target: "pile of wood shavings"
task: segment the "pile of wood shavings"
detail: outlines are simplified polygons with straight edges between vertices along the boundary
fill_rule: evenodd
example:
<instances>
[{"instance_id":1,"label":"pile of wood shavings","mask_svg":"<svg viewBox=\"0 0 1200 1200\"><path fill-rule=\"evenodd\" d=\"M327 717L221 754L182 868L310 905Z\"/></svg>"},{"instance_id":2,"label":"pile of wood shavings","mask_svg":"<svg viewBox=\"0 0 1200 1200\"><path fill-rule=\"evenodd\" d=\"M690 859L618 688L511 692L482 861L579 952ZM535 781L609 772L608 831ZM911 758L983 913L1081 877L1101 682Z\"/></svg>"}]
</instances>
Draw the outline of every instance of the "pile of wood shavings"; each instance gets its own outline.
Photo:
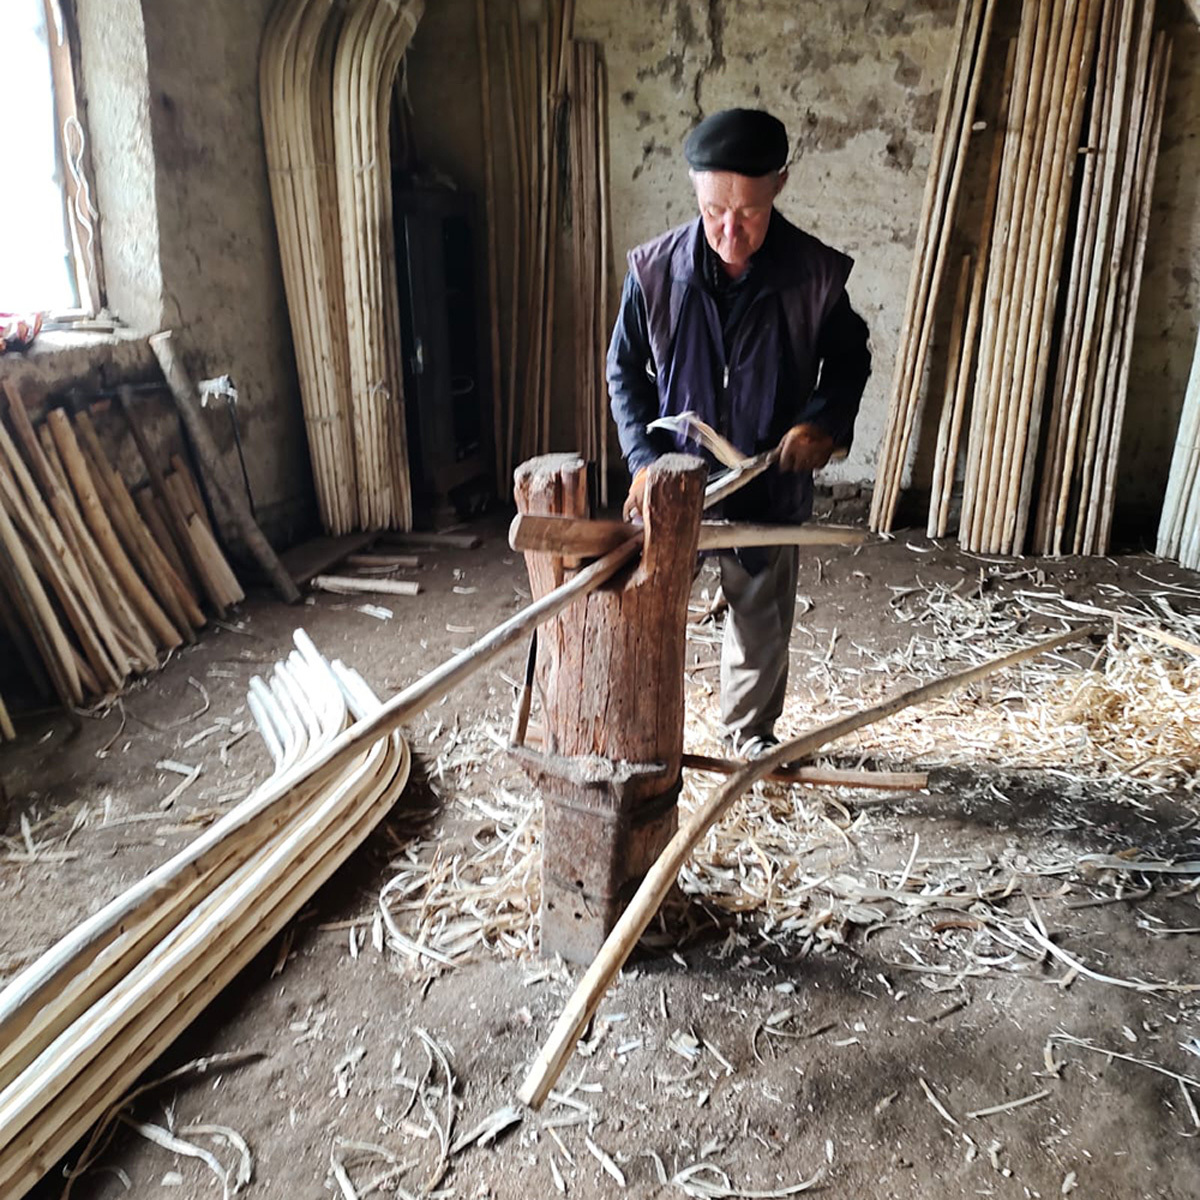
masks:
<instances>
[{"instance_id":1,"label":"pile of wood shavings","mask_svg":"<svg viewBox=\"0 0 1200 1200\"><path fill-rule=\"evenodd\" d=\"M970 936L955 963L930 963L911 945L906 966L940 991L938 976L976 974L1037 954L1003 906L1031 878L1080 873L1080 864L1065 852L1041 862L962 861L935 867L920 859L915 842L908 866L885 872L864 864L856 842L869 826L867 811L852 812L855 794L839 789L812 790L759 784L711 829L680 876L681 889L693 903L662 916L646 937L674 945L717 925L725 939L723 954L777 940L803 952L840 946L851 927L896 928L933 913ZM841 764L864 759L896 766L989 763L1045 768L1085 783L1117 778L1136 785L1193 789L1200 775L1200 662L1145 635L1119 630L1100 651L1085 647L1083 663L1058 654L1027 662L981 686L900 714L830 748ZM446 784L456 812L475 828L469 843L456 851L445 838L408 841L381 893L374 938L413 963L439 970L489 954L523 958L535 952L542 824L540 803L525 784L491 785L484 796L474 782L510 772L494 732L464 734L455 729L435 760L431 776ZM1028 644L1031 621L1097 619L1071 610L1062 597L1022 594L1008 598L941 587L902 593L892 607L918 630L901 650L879 652L857 646L862 668L834 666L826 647L816 647L799 673L807 684L790 703L778 731L785 738L932 677ZM684 740L689 749L720 753L714 697L691 692ZM1200 621L1167 608L1155 623L1190 641L1200 641ZM714 781L686 773L680 809L696 808ZM1132 612L1145 625L1146 611Z\"/></svg>"},{"instance_id":2,"label":"pile of wood shavings","mask_svg":"<svg viewBox=\"0 0 1200 1200\"><path fill-rule=\"evenodd\" d=\"M802 681L776 729L781 738L787 738L936 676L1017 650L1044 633L1091 620L1117 624L1100 653L1088 648L1042 656L977 685L901 713L840 742L836 752L915 766L964 765L980 762L1051 769L1082 782L1118 778L1145 787L1194 791L1200 784L1200 748L1193 730L1200 729L1200 658L1162 643L1142 629L1153 626L1192 644L1200 644L1200 616L1181 613L1160 595L1147 601L1106 585L1115 598L1103 607L1073 603L1060 595L1019 591L1007 596L980 591L965 595L965 582L957 587L905 588L891 602L897 618L930 635L914 634L904 648L883 653L853 643L861 667L831 664L827 646L801 651L795 674ZM715 703L696 714L704 725L716 726Z\"/></svg>"}]
</instances>

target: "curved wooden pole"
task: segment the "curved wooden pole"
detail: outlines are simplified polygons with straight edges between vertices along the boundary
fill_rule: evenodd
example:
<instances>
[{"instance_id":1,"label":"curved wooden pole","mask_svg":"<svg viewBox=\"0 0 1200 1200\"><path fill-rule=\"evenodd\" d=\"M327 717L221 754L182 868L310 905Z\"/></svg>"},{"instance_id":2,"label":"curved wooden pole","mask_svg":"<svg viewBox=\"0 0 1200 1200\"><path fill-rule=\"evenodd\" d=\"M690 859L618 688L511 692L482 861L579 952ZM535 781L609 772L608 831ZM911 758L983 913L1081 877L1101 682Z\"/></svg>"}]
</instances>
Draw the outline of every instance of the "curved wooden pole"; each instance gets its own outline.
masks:
<instances>
[{"instance_id":1,"label":"curved wooden pole","mask_svg":"<svg viewBox=\"0 0 1200 1200\"><path fill-rule=\"evenodd\" d=\"M642 547L640 530L622 546L578 573L573 579L521 611L386 702L377 712L356 722L305 761L280 773L260 787L253 804L244 804L205 831L186 848L76 927L45 955L15 976L0 992L0 1039L19 1026L24 1015L56 992L62 979L98 957L130 921L148 912L191 885L195 878L226 853L227 838L236 830L279 819L278 810L295 801L299 787L320 788L358 754L442 697L543 623L620 572Z\"/></svg>"},{"instance_id":2,"label":"curved wooden pole","mask_svg":"<svg viewBox=\"0 0 1200 1200\"><path fill-rule=\"evenodd\" d=\"M724 786L712 792L701 807L692 813L651 868L591 966L581 980L519 1090L518 1099L533 1108L540 1108L573 1053L577 1042L615 978L677 879L681 867L705 833L751 785L787 763L812 755L824 745L921 702L939 697L1022 661L1060 647L1099 630L1100 626L1087 626L1052 637L983 664L935 680L902 693L875 706L820 727L780 746L736 772Z\"/></svg>"}]
</instances>

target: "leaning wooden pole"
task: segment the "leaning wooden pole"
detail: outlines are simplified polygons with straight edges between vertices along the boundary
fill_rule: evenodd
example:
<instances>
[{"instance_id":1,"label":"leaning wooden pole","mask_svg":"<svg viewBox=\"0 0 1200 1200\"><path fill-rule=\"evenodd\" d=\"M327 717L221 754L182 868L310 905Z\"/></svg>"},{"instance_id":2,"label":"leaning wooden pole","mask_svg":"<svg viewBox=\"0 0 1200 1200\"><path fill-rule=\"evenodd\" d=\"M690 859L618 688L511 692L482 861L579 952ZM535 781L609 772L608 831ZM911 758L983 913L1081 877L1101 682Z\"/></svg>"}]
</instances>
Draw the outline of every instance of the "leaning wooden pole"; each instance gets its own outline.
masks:
<instances>
[{"instance_id":1,"label":"leaning wooden pole","mask_svg":"<svg viewBox=\"0 0 1200 1200\"><path fill-rule=\"evenodd\" d=\"M788 763L806 758L827 744L914 705L942 696L1025 660L1053 650L1097 631L1099 626L1086 626L1046 639L1025 648L911 689L875 706L810 731L743 767L692 813L651 868L591 966L581 980L517 1094L523 1103L539 1109L573 1053L577 1042L611 984L676 881L680 869L703 836L751 785Z\"/></svg>"},{"instance_id":2,"label":"leaning wooden pole","mask_svg":"<svg viewBox=\"0 0 1200 1200\"><path fill-rule=\"evenodd\" d=\"M481 119L484 152L486 229L487 235L487 272L494 461L498 480L506 477L506 467L503 432L505 399L510 405L513 399L502 395L502 369L500 343L499 285L494 138L491 93L488 17L485 0L476 0L476 22L477 44L480 65Z\"/></svg>"},{"instance_id":3,"label":"leaning wooden pole","mask_svg":"<svg viewBox=\"0 0 1200 1200\"><path fill-rule=\"evenodd\" d=\"M199 415L196 388L176 355L170 330L151 336L149 342L160 364L191 442L203 466L209 483L220 495L241 538L268 576L285 602L294 603L300 599L299 590L254 519L242 490L237 486L208 429Z\"/></svg>"}]
</instances>

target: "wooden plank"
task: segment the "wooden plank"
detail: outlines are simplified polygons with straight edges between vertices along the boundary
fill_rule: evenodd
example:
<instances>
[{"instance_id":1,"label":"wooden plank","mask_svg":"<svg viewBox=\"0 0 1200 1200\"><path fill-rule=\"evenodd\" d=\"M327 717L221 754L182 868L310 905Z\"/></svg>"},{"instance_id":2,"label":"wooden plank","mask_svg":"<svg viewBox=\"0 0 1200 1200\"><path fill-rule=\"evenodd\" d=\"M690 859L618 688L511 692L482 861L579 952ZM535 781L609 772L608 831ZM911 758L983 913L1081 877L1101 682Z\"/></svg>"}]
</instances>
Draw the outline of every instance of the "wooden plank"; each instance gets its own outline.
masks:
<instances>
[{"instance_id":1,"label":"wooden plank","mask_svg":"<svg viewBox=\"0 0 1200 1200\"><path fill-rule=\"evenodd\" d=\"M615 520L595 520L558 514L519 513L510 525L509 544L512 549L523 552L541 552L585 558L597 557L613 549L642 527ZM816 524L784 525L708 521L700 523L699 550L722 550L756 546L791 545L801 546L857 545L869 540L870 532L854 527Z\"/></svg>"},{"instance_id":2,"label":"wooden plank","mask_svg":"<svg viewBox=\"0 0 1200 1200\"><path fill-rule=\"evenodd\" d=\"M337 536L320 536L298 544L283 552L281 558L285 569L299 587L306 586L316 575L327 573L331 567L369 547L380 538L379 531L361 531Z\"/></svg>"},{"instance_id":3,"label":"wooden plank","mask_svg":"<svg viewBox=\"0 0 1200 1200\"><path fill-rule=\"evenodd\" d=\"M315 589L338 594L375 594L397 596L417 596L420 591L420 585L417 581L363 578L344 576L319 575L312 578L311 585Z\"/></svg>"},{"instance_id":4,"label":"wooden plank","mask_svg":"<svg viewBox=\"0 0 1200 1200\"><path fill-rule=\"evenodd\" d=\"M401 533L391 532L384 535L382 539L384 543L390 545L460 549L476 549L483 545L483 538L477 534L426 532L409 531Z\"/></svg>"}]
</instances>

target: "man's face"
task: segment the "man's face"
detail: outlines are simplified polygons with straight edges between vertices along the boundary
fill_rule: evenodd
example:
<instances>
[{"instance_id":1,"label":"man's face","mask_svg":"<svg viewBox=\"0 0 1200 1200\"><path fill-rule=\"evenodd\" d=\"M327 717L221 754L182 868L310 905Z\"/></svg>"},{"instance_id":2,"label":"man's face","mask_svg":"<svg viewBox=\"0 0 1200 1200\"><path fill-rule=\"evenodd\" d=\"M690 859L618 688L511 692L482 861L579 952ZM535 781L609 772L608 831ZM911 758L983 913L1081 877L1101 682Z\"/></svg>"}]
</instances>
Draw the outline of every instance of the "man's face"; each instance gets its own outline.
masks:
<instances>
[{"instance_id":1,"label":"man's face","mask_svg":"<svg viewBox=\"0 0 1200 1200\"><path fill-rule=\"evenodd\" d=\"M708 244L727 266L742 267L761 246L767 233L773 202L786 180L786 170L760 177L752 177L722 171L693 171L691 174Z\"/></svg>"}]
</instances>

